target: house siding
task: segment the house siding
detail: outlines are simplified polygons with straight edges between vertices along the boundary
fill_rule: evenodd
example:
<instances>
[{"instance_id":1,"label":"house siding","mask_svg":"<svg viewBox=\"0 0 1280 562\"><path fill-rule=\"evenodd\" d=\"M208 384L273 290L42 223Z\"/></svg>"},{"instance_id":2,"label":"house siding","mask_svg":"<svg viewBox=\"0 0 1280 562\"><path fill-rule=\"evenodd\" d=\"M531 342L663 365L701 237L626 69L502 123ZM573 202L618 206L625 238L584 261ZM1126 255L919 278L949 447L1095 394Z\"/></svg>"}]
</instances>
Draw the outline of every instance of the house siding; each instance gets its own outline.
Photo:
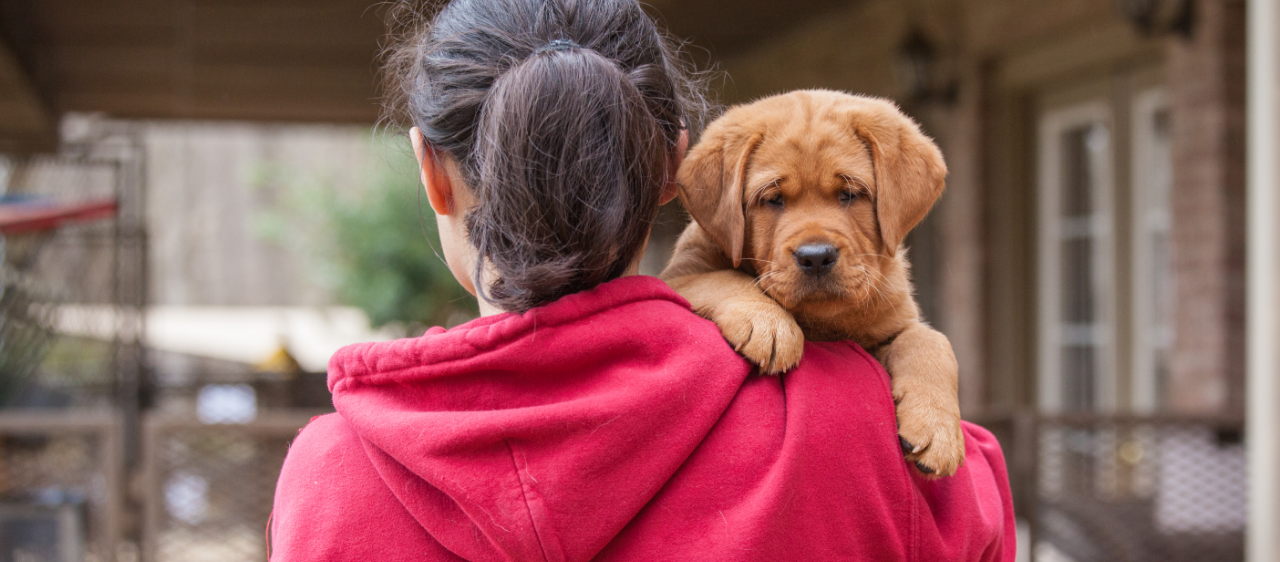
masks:
<instances>
[{"instance_id":1,"label":"house siding","mask_svg":"<svg viewBox=\"0 0 1280 562\"><path fill-rule=\"evenodd\" d=\"M1174 164L1173 227L1177 301L1174 349L1165 403L1172 410L1191 413L1243 413L1244 335L1244 260L1245 238L1244 211L1244 86L1244 0L1221 0L1197 3L1195 32L1189 40L1172 42L1169 51L1169 85L1174 132L1173 137Z\"/></svg>"}]
</instances>

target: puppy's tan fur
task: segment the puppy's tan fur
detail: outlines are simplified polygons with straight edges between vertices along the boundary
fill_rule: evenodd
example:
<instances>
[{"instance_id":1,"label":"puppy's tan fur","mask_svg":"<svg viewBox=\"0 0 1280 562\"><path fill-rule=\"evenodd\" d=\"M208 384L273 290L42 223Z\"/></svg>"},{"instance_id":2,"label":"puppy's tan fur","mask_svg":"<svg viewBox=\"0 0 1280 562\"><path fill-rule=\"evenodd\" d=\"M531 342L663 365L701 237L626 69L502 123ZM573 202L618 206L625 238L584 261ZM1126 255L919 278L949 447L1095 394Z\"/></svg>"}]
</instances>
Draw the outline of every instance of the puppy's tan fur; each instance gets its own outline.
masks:
<instances>
[{"instance_id":1,"label":"puppy's tan fur","mask_svg":"<svg viewBox=\"0 0 1280 562\"><path fill-rule=\"evenodd\" d=\"M705 317L715 322L732 346L767 373L776 375L798 364L804 340L852 340L873 353L891 374L901 436L915 447L905 456L938 477L953 474L965 456L957 396L958 367L947 338L920 320L902 244L904 237L926 214L943 191L946 167L938 147L889 101L828 91L810 90L779 95L734 108L710 125L677 174L681 200L695 220L684 232L662 277ZM839 257L821 277L803 272L792 252L806 244L833 244Z\"/></svg>"}]
</instances>

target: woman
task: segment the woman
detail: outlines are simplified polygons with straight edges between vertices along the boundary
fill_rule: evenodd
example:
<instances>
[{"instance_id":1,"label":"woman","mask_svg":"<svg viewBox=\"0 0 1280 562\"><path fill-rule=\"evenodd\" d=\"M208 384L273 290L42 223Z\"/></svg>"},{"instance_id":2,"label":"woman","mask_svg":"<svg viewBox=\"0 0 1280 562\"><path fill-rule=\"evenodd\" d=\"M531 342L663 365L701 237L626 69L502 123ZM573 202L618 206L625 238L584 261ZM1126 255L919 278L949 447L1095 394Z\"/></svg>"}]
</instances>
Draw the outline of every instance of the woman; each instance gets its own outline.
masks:
<instances>
[{"instance_id":1,"label":"woman","mask_svg":"<svg viewBox=\"0 0 1280 562\"><path fill-rule=\"evenodd\" d=\"M672 179L689 141L682 124L698 122L696 90L670 47L635 0L456 0L398 48L391 65L430 203L437 215L444 257L458 281L480 299L483 318L450 330L435 327L420 338L350 346L331 360L329 381L338 413L315 418L292 445L278 484L270 530L271 560L1013 560L1013 513L1001 452L989 432L966 425L967 461L954 477L929 481L908 466L899 449L886 373L854 344L807 344L804 363L783 377L760 377L722 340L715 326L691 313L687 303L657 279L635 275L658 206L674 196Z\"/></svg>"}]
</instances>

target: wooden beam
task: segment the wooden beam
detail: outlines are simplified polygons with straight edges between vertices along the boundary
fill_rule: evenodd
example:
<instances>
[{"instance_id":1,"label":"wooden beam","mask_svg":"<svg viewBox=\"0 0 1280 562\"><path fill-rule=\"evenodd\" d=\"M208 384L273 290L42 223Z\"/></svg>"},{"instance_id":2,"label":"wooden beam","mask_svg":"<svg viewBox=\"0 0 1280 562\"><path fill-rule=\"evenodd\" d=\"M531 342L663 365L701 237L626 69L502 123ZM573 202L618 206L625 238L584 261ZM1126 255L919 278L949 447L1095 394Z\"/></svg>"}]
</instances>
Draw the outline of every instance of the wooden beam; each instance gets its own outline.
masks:
<instances>
[{"instance_id":1,"label":"wooden beam","mask_svg":"<svg viewBox=\"0 0 1280 562\"><path fill-rule=\"evenodd\" d=\"M66 112L101 112L121 118L238 119L296 121L375 122L380 110L376 80L377 55L383 32L384 5L376 0L43 0L2 0L0 31L7 33L15 52L6 54L11 72L25 68L29 76L0 70L0 134L33 128L53 138L59 114ZM787 2L711 0L692 2L653 0L653 9L677 36L689 37L720 55L759 43L761 39L856 0L791 0ZM18 111L9 106L15 85L23 92ZM701 52L692 56L705 63Z\"/></svg>"},{"instance_id":2,"label":"wooden beam","mask_svg":"<svg viewBox=\"0 0 1280 562\"><path fill-rule=\"evenodd\" d=\"M56 141L56 127L52 114L38 95L29 78L10 49L0 42L0 152L24 152L51 148Z\"/></svg>"},{"instance_id":3,"label":"wooden beam","mask_svg":"<svg viewBox=\"0 0 1280 562\"><path fill-rule=\"evenodd\" d=\"M726 58L758 45L763 41L804 23L818 19L831 12L862 0L790 0L783 2L764 0L745 1L741 0L650 0L647 4L650 13L655 16L660 25L680 39L691 40L694 44L706 49L716 58Z\"/></svg>"}]
</instances>

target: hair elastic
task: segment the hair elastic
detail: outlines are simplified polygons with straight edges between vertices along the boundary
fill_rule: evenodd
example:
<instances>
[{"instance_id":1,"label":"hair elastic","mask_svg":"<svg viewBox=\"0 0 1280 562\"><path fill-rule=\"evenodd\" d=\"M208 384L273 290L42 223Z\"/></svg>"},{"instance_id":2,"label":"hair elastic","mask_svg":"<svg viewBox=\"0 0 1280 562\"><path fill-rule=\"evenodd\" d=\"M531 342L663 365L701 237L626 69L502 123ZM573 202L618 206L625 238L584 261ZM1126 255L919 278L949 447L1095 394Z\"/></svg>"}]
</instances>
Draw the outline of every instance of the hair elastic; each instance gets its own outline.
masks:
<instances>
[{"instance_id":1,"label":"hair elastic","mask_svg":"<svg viewBox=\"0 0 1280 562\"><path fill-rule=\"evenodd\" d=\"M574 49L581 49L582 46L573 41L565 39L557 39L551 41L546 45L535 50L533 54L537 55L546 52Z\"/></svg>"}]
</instances>

